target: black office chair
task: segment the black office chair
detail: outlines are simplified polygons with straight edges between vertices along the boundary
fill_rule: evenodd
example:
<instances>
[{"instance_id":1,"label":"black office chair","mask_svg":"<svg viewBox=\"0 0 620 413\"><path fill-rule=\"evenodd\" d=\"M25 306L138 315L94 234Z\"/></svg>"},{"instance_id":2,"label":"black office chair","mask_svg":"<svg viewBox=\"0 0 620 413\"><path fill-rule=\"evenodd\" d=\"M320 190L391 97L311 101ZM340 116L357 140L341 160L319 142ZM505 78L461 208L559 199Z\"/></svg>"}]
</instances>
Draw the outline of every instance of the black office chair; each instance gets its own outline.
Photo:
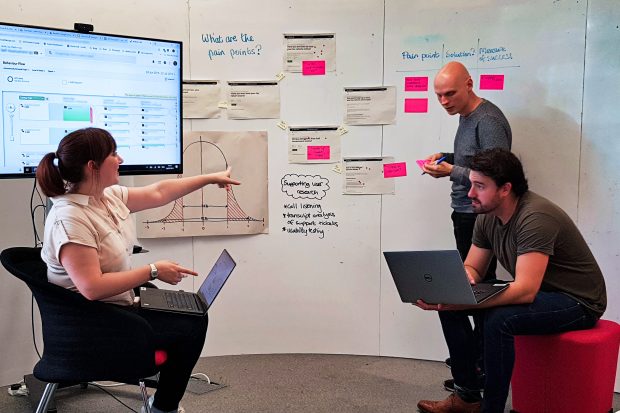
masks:
<instances>
[{"instance_id":1,"label":"black office chair","mask_svg":"<svg viewBox=\"0 0 620 413\"><path fill-rule=\"evenodd\" d=\"M158 372L155 359L154 334L149 324L141 317L116 305L86 299L80 294L47 282L47 268L40 255L41 248L15 247L6 249L0 253L0 262L12 274L26 283L32 292L39 308L42 322L42 331L44 346L42 357L35 365L33 373L36 378L47 383L36 412L45 413L59 385L70 385L95 381L113 381L138 384L142 378L152 376ZM147 396L143 390L143 397Z\"/></svg>"}]
</instances>

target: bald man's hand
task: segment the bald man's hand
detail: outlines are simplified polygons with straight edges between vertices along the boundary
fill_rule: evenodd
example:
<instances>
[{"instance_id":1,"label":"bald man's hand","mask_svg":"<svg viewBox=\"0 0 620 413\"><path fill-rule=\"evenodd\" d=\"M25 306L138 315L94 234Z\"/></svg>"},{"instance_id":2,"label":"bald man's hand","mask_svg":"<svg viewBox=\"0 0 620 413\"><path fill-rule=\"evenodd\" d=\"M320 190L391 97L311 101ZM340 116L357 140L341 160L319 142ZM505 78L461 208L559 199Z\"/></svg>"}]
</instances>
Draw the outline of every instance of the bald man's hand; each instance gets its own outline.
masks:
<instances>
[{"instance_id":1,"label":"bald man's hand","mask_svg":"<svg viewBox=\"0 0 620 413\"><path fill-rule=\"evenodd\" d=\"M429 175L435 178L439 178L444 177L450 175L453 167L453 165L445 161L440 162L442 163L436 164L432 163L428 163L424 164L422 169Z\"/></svg>"}]
</instances>

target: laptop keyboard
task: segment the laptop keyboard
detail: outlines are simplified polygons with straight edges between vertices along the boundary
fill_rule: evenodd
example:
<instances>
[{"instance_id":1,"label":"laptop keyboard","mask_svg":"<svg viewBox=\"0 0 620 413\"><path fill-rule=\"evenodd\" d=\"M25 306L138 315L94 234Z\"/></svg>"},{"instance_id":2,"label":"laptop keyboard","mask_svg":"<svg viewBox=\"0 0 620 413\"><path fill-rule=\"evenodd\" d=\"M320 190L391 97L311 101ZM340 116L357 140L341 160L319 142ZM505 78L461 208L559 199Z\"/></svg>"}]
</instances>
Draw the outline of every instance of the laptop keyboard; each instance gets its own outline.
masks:
<instances>
[{"instance_id":1,"label":"laptop keyboard","mask_svg":"<svg viewBox=\"0 0 620 413\"><path fill-rule=\"evenodd\" d=\"M487 293L488 291L488 289L478 288L480 287L475 286L473 287L472 288L473 292L475 296L479 296Z\"/></svg>"},{"instance_id":2,"label":"laptop keyboard","mask_svg":"<svg viewBox=\"0 0 620 413\"><path fill-rule=\"evenodd\" d=\"M478 303L502 288L497 285L489 283L482 283L478 284L472 286L472 290L475 298Z\"/></svg>"},{"instance_id":3,"label":"laptop keyboard","mask_svg":"<svg viewBox=\"0 0 620 413\"><path fill-rule=\"evenodd\" d=\"M487 294L497 289L491 284L487 284L481 283L483 284L477 284L472 286L472 290L473 290L475 296L478 296Z\"/></svg>"},{"instance_id":4,"label":"laptop keyboard","mask_svg":"<svg viewBox=\"0 0 620 413\"><path fill-rule=\"evenodd\" d=\"M198 308L196 304L194 295L190 293L166 292L164 295L167 304L169 308L181 309L198 310Z\"/></svg>"}]
</instances>

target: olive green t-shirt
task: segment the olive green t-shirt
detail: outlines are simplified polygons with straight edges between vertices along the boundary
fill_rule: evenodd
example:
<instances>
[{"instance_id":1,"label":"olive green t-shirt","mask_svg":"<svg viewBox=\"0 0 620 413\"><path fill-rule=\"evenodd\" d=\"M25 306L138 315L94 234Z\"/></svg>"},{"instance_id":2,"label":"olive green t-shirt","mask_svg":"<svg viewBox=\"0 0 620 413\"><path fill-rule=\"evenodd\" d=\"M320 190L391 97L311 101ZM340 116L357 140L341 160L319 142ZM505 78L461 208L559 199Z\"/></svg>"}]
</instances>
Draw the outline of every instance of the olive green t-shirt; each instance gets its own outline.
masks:
<instances>
[{"instance_id":1,"label":"olive green t-shirt","mask_svg":"<svg viewBox=\"0 0 620 413\"><path fill-rule=\"evenodd\" d=\"M479 215L476 221L472 243L480 248L492 250L498 260L511 275L515 278L517 256L531 252L539 252L550 256L541 287L541 291L556 291L568 294L600 316L605 310L607 305L605 282L601 271L591 251L577 227L568 215L559 207L547 199L528 190L519 200L517 207L509 222L503 225L497 217L487 214Z\"/></svg>"}]
</instances>

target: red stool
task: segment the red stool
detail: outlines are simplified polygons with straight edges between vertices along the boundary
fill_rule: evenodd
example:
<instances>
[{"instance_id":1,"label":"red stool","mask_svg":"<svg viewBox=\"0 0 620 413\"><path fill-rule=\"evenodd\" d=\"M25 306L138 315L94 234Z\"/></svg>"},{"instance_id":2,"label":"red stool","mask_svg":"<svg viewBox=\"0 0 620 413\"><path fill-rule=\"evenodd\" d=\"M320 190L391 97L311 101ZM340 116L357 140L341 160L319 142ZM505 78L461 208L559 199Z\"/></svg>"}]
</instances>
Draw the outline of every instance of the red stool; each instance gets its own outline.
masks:
<instances>
[{"instance_id":1,"label":"red stool","mask_svg":"<svg viewBox=\"0 0 620 413\"><path fill-rule=\"evenodd\" d=\"M584 413L606 413L612 411L614 386L620 341L620 325L612 321L600 320L592 329L567 332L559 334L532 336L515 336L515 364L512 377L512 404L514 412L523 413Z\"/></svg>"}]
</instances>

